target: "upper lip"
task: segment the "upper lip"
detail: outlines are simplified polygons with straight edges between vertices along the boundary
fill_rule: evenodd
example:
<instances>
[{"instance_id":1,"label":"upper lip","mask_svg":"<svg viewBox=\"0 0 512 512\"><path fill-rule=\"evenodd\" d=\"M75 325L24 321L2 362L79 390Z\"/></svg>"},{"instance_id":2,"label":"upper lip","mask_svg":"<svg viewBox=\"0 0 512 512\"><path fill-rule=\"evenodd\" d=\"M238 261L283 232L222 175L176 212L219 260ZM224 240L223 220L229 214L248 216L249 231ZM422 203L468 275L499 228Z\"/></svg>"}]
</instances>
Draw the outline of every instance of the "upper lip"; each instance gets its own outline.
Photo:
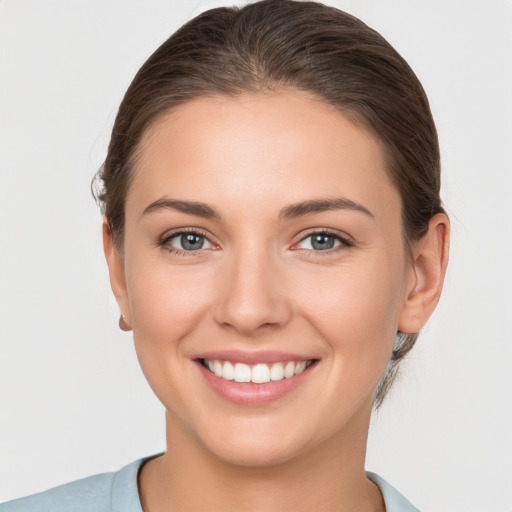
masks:
<instances>
[{"instance_id":1,"label":"upper lip","mask_svg":"<svg viewBox=\"0 0 512 512\"><path fill-rule=\"evenodd\" d=\"M250 365L261 363L271 364L273 363L289 361L308 361L317 358L288 352L274 351L251 351L229 350L220 350L218 351L211 351L199 354L193 358L196 359L201 359L227 361L244 363Z\"/></svg>"}]
</instances>

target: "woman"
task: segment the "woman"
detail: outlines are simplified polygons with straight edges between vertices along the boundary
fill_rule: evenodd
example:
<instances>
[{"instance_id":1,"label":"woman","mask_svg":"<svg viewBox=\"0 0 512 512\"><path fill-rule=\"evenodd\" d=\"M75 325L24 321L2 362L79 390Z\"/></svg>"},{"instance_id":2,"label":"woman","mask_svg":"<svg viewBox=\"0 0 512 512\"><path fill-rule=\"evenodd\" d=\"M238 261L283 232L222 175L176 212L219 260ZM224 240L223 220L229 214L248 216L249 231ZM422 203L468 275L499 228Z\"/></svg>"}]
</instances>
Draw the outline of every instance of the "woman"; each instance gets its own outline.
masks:
<instances>
[{"instance_id":1,"label":"woman","mask_svg":"<svg viewBox=\"0 0 512 512\"><path fill-rule=\"evenodd\" d=\"M165 510L347 510L404 511L417 510L379 476L363 471L371 409L380 405L401 361L438 303L448 259L449 223L440 202L439 152L436 131L424 91L408 65L382 37L349 14L319 4L269 0L238 9L212 9L186 24L150 57L131 83L117 115L105 164L99 175L98 199L105 215L102 235L112 288L120 308L120 328L133 331L137 354L147 380L166 409L167 451L162 455L134 462L117 473L99 475L3 505L1 510L112 510L157 512Z\"/></svg>"}]
</instances>

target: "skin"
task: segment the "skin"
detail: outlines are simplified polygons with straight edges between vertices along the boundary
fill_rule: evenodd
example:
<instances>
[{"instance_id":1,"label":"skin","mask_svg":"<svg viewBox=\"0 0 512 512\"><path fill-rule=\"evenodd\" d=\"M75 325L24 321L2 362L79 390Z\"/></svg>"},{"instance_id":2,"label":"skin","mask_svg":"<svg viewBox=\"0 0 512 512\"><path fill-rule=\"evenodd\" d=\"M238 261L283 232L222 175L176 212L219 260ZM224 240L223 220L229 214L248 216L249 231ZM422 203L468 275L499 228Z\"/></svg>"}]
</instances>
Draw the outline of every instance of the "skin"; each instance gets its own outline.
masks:
<instances>
[{"instance_id":1,"label":"skin","mask_svg":"<svg viewBox=\"0 0 512 512\"><path fill-rule=\"evenodd\" d=\"M364 460L374 391L387 366L396 331L413 332L421 329L437 304L447 263L448 219L440 214L431 219L428 234L412 247L412 257L407 256L402 235L400 197L388 178L380 142L331 107L298 92L287 92L198 99L181 106L151 127L145 135L126 202L126 220L123 252L116 250L105 222L104 245L113 289L128 327L133 329L136 351L148 381L166 409L167 453L145 464L138 479L141 498L145 512L198 510L247 511L298 510L385 510L378 488L365 477ZM319 360L296 389L275 401L258 406L233 403L219 396L207 385L194 359L201 352L230 349L246 351L281 350ZM300 202L344 198L365 208L370 213L350 208L332 208L283 218L282 211ZM205 203L218 215L210 217L155 206L145 213L150 204L167 199ZM204 247L197 251L172 252L180 246L180 237L169 238L185 227L206 236ZM310 234L327 231L336 239L334 248L323 251L312 249Z\"/></svg>"}]
</instances>

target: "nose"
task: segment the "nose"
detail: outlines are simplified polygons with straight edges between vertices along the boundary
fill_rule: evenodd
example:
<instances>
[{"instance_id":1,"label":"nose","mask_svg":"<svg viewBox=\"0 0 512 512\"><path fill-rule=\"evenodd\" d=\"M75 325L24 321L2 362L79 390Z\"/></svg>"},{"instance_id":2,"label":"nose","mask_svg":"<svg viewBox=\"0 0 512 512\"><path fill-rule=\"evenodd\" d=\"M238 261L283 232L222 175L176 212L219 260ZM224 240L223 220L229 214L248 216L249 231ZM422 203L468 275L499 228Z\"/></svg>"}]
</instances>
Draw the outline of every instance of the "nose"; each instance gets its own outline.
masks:
<instances>
[{"instance_id":1,"label":"nose","mask_svg":"<svg viewBox=\"0 0 512 512\"><path fill-rule=\"evenodd\" d=\"M229 263L227 261L220 278L221 283L218 288L218 297L214 307L214 317L216 322L223 327L231 329L246 336L254 336L267 331L282 327L288 323L292 314L292 307L282 269L276 261L262 250L253 247L233 257Z\"/></svg>"}]
</instances>

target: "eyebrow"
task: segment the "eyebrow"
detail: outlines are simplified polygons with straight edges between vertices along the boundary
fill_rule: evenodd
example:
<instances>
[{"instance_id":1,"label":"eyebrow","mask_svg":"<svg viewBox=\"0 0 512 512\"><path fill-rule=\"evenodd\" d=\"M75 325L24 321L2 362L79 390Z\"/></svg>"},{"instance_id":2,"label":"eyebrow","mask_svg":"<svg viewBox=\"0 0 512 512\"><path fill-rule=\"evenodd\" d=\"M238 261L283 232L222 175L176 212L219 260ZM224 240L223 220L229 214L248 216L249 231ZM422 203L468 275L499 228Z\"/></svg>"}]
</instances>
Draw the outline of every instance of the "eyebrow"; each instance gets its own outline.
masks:
<instances>
[{"instance_id":1,"label":"eyebrow","mask_svg":"<svg viewBox=\"0 0 512 512\"><path fill-rule=\"evenodd\" d=\"M332 210L352 210L361 212L373 218L375 217L372 212L362 205L346 198L329 198L331 199L308 200L290 205L282 209L279 216L281 220L290 219L311 214L319 213Z\"/></svg>"},{"instance_id":2,"label":"eyebrow","mask_svg":"<svg viewBox=\"0 0 512 512\"><path fill-rule=\"evenodd\" d=\"M279 218L283 220L334 210L351 210L361 212L368 216L374 218L374 215L364 206L351 200L344 198L332 198L328 199L309 200L297 203L287 206L280 211ZM142 216L165 209L173 209L184 213L206 218L212 218L219 219L222 217L213 208L205 203L171 199L163 197L157 200L148 205L143 212Z\"/></svg>"},{"instance_id":3,"label":"eyebrow","mask_svg":"<svg viewBox=\"0 0 512 512\"><path fill-rule=\"evenodd\" d=\"M173 209L184 213L206 218L213 218L220 219L220 215L211 207L204 203L198 202L171 199L163 197L157 200L148 205L143 212L142 216L165 209Z\"/></svg>"}]
</instances>

